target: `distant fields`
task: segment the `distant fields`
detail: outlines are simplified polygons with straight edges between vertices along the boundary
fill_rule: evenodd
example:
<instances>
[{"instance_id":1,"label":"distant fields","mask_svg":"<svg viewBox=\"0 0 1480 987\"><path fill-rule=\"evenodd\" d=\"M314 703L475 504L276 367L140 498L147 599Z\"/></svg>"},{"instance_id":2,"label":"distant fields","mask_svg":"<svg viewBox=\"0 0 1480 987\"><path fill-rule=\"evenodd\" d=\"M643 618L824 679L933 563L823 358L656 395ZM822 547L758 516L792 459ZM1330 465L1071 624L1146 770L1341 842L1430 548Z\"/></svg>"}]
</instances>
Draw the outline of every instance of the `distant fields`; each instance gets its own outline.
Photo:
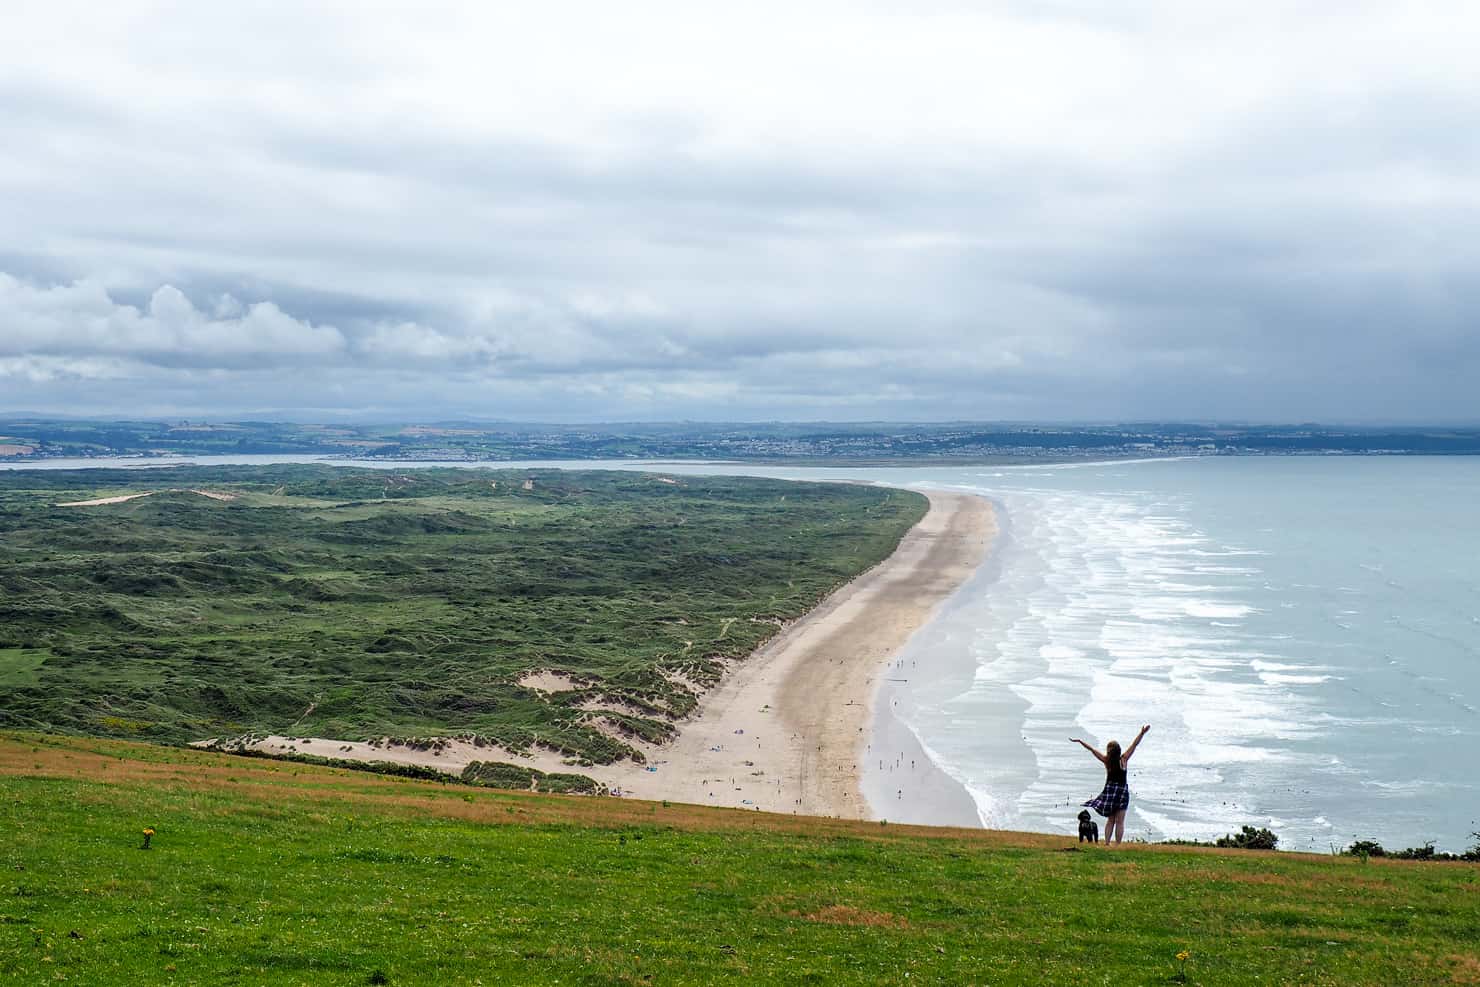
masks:
<instances>
[{"instance_id":1,"label":"distant fields","mask_svg":"<svg viewBox=\"0 0 1480 987\"><path fill-rule=\"evenodd\" d=\"M692 459L827 463L1003 463L1207 454L1381 454L1480 455L1480 428L1417 425L1386 427L1180 423L1081 424L1005 422L875 423L637 423L564 425L532 423L447 422L437 424L240 422L0 418L0 462L64 457L300 454L392 460L489 461L627 459Z\"/></svg>"},{"instance_id":2,"label":"distant fields","mask_svg":"<svg viewBox=\"0 0 1480 987\"><path fill-rule=\"evenodd\" d=\"M927 506L918 494L860 486L598 472L450 470L386 471L286 466L0 472L0 727L178 742L253 732L349 738L472 735L519 750L538 745L596 764L632 755L624 736L663 740L695 703L696 690L838 586L888 555ZM535 670L565 673L578 688L548 695L519 683ZM151 495L92 507L56 505L141 494ZM609 728L592 725L598 707Z\"/></svg>"},{"instance_id":3,"label":"distant fields","mask_svg":"<svg viewBox=\"0 0 1480 987\"><path fill-rule=\"evenodd\" d=\"M1174 984L1186 949L1186 983L1203 984L1480 984L1480 866L1165 847L1071 850L1069 837L896 827L611 799L514 794L96 739L0 734L0 983L277 985L452 984ZM145 826L156 830L148 851L140 849Z\"/></svg>"}]
</instances>

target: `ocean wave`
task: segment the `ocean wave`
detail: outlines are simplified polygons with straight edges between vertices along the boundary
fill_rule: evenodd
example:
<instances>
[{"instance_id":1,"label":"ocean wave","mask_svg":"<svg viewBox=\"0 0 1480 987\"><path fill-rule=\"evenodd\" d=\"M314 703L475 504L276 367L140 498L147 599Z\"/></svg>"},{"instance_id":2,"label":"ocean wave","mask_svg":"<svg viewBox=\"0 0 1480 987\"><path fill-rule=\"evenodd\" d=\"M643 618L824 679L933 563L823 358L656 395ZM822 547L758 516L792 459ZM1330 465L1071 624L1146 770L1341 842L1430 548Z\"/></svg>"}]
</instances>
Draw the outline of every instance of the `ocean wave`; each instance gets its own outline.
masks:
<instances>
[{"instance_id":1,"label":"ocean wave","mask_svg":"<svg viewBox=\"0 0 1480 987\"><path fill-rule=\"evenodd\" d=\"M1262 570L1251 567L1225 566L1221 565L1195 565L1190 568L1191 572L1200 575L1220 575L1250 577L1262 575Z\"/></svg>"},{"instance_id":2,"label":"ocean wave","mask_svg":"<svg viewBox=\"0 0 1480 987\"><path fill-rule=\"evenodd\" d=\"M1197 557L1228 557L1251 556L1270 556L1270 552L1264 550L1233 548L1219 550L1212 550L1190 549L1186 554Z\"/></svg>"},{"instance_id":3,"label":"ocean wave","mask_svg":"<svg viewBox=\"0 0 1480 987\"><path fill-rule=\"evenodd\" d=\"M1231 490L1211 492L1204 481L1162 488L1084 472L1055 472L1040 468L992 476L990 492L1012 519L1013 537L998 544L995 560L1000 572L976 613L982 632L969 638L979 666L968 697L951 712L949 751L973 777L980 813L1036 828L1061 826L1063 806L1087 768L1064 743L1065 730L1121 739L1136 721L1156 724L1133 781L1147 824L1206 837L1212 819L1223 833L1238 819L1287 821L1289 845L1302 846L1331 832L1310 798L1353 799L1371 811L1351 782L1373 775L1372 750L1382 759L1395 731L1417 744L1457 743L1453 730L1475 721L1469 687L1401 677L1397 671L1436 676L1453 673L1447 648L1436 665L1427 639L1412 645L1390 635L1429 632L1465 643L1480 620L1469 597L1446 625L1420 600L1368 605L1367 597L1388 592L1379 580L1418 586L1418 578L1384 547L1382 575L1374 581L1341 551L1361 549L1321 518L1294 514L1310 542L1307 554L1270 553L1297 520L1236 529L1239 518ZM1006 714L1022 732L1024 753L1008 765L994 746L991 764L971 762L973 719ZM1359 635L1375 606L1405 611L1405 625L1433 618L1433 627L1389 625ZM1403 656L1409 668L1390 668L1379 658L1383 649ZM1273 513L1264 488L1239 494ZM1350 765L1329 756L1336 747L1353 752ZM1219 512L1204 513L1202 502L1216 498ZM1398 801L1384 794L1383 812L1391 812ZM1442 816L1428 799L1423 811ZM1175 756L1158 758L1161 744Z\"/></svg>"},{"instance_id":4,"label":"ocean wave","mask_svg":"<svg viewBox=\"0 0 1480 987\"><path fill-rule=\"evenodd\" d=\"M1182 604L1182 609L1188 616L1200 618L1241 618L1260 612L1257 608L1243 604L1229 603L1224 603L1202 600L1204 601L1189 601Z\"/></svg>"},{"instance_id":5,"label":"ocean wave","mask_svg":"<svg viewBox=\"0 0 1480 987\"><path fill-rule=\"evenodd\" d=\"M1305 685L1318 684L1336 679L1337 677L1329 675L1303 675L1269 672L1259 674L1260 680L1269 685Z\"/></svg>"},{"instance_id":6,"label":"ocean wave","mask_svg":"<svg viewBox=\"0 0 1480 987\"><path fill-rule=\"evenodd\" d=\"M1305 664L1284 663L1266 658L1257 658L1250 663L1253 669L1257 671L1288 672L1311 671L1325 670L1325 666L1316 666Z\"/></svg>"}]
</instances>

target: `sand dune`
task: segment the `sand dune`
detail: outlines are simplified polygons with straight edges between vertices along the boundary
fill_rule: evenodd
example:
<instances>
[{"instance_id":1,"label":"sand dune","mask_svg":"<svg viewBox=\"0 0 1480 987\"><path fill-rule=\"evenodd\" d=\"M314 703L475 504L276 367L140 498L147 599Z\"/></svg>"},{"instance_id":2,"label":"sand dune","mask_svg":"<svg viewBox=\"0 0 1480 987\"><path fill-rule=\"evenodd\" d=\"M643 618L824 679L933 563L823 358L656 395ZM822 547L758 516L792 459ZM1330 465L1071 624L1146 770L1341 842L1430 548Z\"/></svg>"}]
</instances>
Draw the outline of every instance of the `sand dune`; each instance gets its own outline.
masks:
<instances>
[{"instance_id":1,"label":"sand dune","mask_svg":"<svg viewBox=\"0 0 1480 987\"><path fill-rule=\"evenodd\" d=\"M981 497L929 491L930 509L889 558L828 597L822 604L782 630L702 698L696 714L681 724L678 738L665 746L640 745L649 762L585 767L570 765L550 751L526 757L504 750L450 741L434 752L381 742L370 744L315 738L268 737L250 743L253 748L267 753L295 752L338 758L430 765L455 773L474 760L501 760L545 771L576 771L632 797L813 815L870 818L859 784L859 769L870 741L876 683L892 657L981 563L996 527L991 505Z\"/></svg>"}]
</instances>

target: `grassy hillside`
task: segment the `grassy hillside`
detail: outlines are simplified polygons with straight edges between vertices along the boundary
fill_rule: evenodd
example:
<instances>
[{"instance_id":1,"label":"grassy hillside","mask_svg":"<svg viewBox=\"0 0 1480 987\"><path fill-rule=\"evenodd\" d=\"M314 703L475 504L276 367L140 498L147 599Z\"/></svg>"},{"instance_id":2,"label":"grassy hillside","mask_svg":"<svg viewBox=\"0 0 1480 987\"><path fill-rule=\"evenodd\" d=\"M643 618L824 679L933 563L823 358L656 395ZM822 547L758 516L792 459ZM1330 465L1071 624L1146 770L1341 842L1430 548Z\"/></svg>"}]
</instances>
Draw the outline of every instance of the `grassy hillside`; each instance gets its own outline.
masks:
<instances>
[{"instance_id":1,"label":"grassy hillside","mask_svg":"<svg viewBox=\"0 0 1480 987\"><path fill-rule=\"evenodd\" d=\"M176 742L251 732L357 739L379 736L473 735L520 750L540 744L588 762L605 763L631 754L625 736L664 739L695 702L695 689L843 582L888 555L927 505L920 495L876 488L728 478L667 478L631 473L434 470L401 472L288 466L119 470L0 472L0 726ZM519 684L527 672L565 672L580 688L550 695ZM146 493L117 503L60 506Z\"/></svg>"},{"instance_id":2,"label":"grassy hillside","mask_svg":"<svg viewBox=\"0 0 1480 987\"><path fill-rule=\"evenodd\" d=\"M1177 953L1187 949L1186 982L1197 984L1471 984L1480 982L1480 867L1166 847L1076 850L1068 838L897 827L615 800L492 792L313 767L93 739L0 735L0 816L8 836L0 853L0 983L153 984L701 984L727 982L814 984L1166 984L1179 982ZM140 849L144 827L155 829L149 850Z\"/></svg>"}]
</instances>

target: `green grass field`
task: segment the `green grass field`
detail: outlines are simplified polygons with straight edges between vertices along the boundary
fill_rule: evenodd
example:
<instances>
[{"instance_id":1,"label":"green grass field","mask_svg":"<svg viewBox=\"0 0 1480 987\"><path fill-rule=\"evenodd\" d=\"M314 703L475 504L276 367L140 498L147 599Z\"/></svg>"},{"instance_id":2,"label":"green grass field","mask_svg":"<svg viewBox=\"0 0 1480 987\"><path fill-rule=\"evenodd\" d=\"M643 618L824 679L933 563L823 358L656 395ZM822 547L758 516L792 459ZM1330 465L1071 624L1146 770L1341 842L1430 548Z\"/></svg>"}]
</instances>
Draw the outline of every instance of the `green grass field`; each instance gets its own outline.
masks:
<instances>
[{"instance_id":1,"label":"green grass field","mask_svg":"<svg viewBox=\"0 0 1480 987\"><path fill-rule=\"evenodd\" d=\"M1189 950L1185 982L1196 984L1480 984L1480 866L1154 846L1080 850L1066 837L897 827L598 798L503 793L315 767L95 739L0 735L0 814L6 833L0 889L0 982L22 984L704 984L726 982L827 984L1179 984L1177 952ZM145 826L156 830L148 850L140 849Z\"/></svg>"},{"instance_id":2,"label":"green grass field","mask_svg":"<svg viewBox=\"0 0 1480 987\"><path fill-rule=\"evenodd\" d=\"M114 470L0 472L0 726L179 743L217 736L277 733L356 740L378 737L474 736L519 750L542 745L589 764L636 756L623 737L664 740L697 700L691 684L715 681L725 660L742 657L838 586L887 556L927 506L919 494L864 486L606 472L442 470L386 471L286 466ZM580 688L551 695L520 685L521 677L539 669L567 673ZM59 506L142 492L150 496L94 506Z\"/></svg>"}]
</instances>

